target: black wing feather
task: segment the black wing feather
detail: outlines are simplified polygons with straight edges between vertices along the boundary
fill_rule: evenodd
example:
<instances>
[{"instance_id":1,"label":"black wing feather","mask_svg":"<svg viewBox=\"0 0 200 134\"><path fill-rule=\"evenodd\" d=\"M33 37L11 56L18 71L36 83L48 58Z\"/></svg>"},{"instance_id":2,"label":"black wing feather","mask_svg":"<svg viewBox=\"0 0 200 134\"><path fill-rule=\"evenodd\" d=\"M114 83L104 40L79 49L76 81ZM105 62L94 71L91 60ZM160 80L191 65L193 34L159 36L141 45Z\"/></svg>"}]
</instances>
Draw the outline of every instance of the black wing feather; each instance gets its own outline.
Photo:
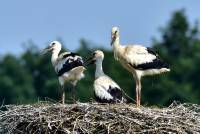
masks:
<instances>
[{"instance_id":1,"label":"black wing feather","mask_svg":"<svg viewBox=\"0 0 200 134\"><path fill-rule=\"evenodd\" d=\"M123 97L121 96L123 96L122 92L119 88L115 87L114 88L110 86L109 85L109 89L106 91L114 98L112 99L101 98L94 93L95 98L97 102L102 103L118 103L122 101Z\"/></svg>"},{"instance_id":2,"label":"black wing feather","mask_svg":"<svg viewBox=\"0 0 200 134\"><path fill-rule=\"evenodd\" d=\"M151 62L141 64L137 65L134 65L133 68L140 70L156 69L167 68L169 68L169 64L163 61L158 57Z\"/></svg>"},{"instance_id":3,"label":"black wing feather","mask_svg":"<svg viewBox=\"0 0 200 134\"><path fill-rule=\"evenodd\" d=\"M64 53L63 58L66 58L72 56L73 57L78 56L80 56L76 53L70 52L72 53L65 54Z\"/></svg>"},{"instance_id":4,"label":"black wing feather","mask_svg":"<svg viewBox=\"0 0 200 134\"><path fill-rule=\"evenodd\" d=\"M111 95L114 99L115 100L117 101L122 100L122 95L123 97L122 92L118 87L113 87L109 86L108 93L112 94Z\"/></svg>"},{"instance_id":5,"label":"black wing feather","mask_svg":"<svg viewBox=\"0 0 200 134\"><path fill-rule=\"evenodd\" d=\"M101 98L95 94L95 93L94 91L94 95L96 102L101 103L114 103L116 102L112 99L108 99L110 100L103 98Z\"/></svg>"},{"instance_id":6,"label":"black wing feather","mask_svg":"<svg viewBox=\"0 0 200 134\"><path fill-rule=\"evenodd\" d=\"M158 55L156 51L149 47L147 47L147 49L148 53L149 53L156 56L157 58L158 56Z\"/></svg>"},{"instance_id":7,"label":"black wing feather","mask_svg":"<svg viewBox=\"0 0 200 134\"><path fill-rule=\"evenodd\" d=\"M57 75L60 76L61 76L65 73L76 67L81 66L83 66L83 62L81 57L78 57L75 61L74 57L76 56L80 56L74 53L70 53L68 54L63 55L63 57L68 58L64 64L63 65L61 69L59 71L58 69ZM70 58L71 55L73 58Z\"/></svg>"},{"instance_id":8,"label":"black wing feather","mask_svg":"<svg viewBox=\"0 0 200 134\"><path fill-rule=\"evenodd\" d=\"M132 65L130 62L130 64L134 69L143 70L154 69L169 68L169 64L163 61L158 55L156 51L149 47L147 47L147 49L148 53L156 56L156 58L151 62L144 63L136 65Z\"/></svg>"}]
</instances>

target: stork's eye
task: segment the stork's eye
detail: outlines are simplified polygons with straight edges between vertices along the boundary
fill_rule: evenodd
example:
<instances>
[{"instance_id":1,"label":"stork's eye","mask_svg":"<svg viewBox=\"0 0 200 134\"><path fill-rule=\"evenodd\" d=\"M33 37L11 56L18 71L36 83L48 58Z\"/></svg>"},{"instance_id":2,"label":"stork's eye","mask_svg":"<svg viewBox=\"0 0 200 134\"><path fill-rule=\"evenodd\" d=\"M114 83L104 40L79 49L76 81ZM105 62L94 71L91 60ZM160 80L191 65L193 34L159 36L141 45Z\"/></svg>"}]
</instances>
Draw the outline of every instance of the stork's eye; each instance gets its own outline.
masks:
<instances>
[{"instance_id":1,"label":"stork's eye","mask_svg":"<svg viewBox=\"0 0 200 134\"><path fill-rule=\"evenodd\" d=\"M51 45L54 46L56 43L53 42Z\"/></svg>"},{"instance_id":2,"label":"stork's eye","mask_svg":"<svg viewBox=\"0 0 200 134\"><path fill-rule=\"evenodd\" d=\"M95 51L92 55L93 56L97 55L96 54Z\"/></svg>"}]
</instances>

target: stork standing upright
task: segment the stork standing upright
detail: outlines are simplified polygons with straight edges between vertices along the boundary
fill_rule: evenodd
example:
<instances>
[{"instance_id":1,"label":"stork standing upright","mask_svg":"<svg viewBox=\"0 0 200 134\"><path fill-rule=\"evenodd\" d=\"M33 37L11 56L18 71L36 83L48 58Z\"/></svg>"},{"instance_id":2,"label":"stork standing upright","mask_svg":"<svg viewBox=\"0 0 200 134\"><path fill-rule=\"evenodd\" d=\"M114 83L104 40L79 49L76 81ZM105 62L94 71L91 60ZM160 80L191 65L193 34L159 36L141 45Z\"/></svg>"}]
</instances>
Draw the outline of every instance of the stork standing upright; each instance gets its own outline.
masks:
<instances>
[{"instance_id":1,"label":"stork standing upright","mask_svg":"<svg viewBox=\"0 0 200 134\"><path fill-rule=\"evenodd\" d=\"M83 63L82 56L81 58L78 54L70 52L66 52L62 53L59 55L60 52L62 47L61 43L57 41L54 41L50 43L50 45L46 48L44 49L43 53L52 52L52 54L51 61L59 80L60 86L61 84L62 94L62 104L66 103L65 102L65 93L64 88L65 82L70 82L73 86L73 92L72 90L73 97L73 101L75 104L76 98L75 91L75 87L78 81L84 77L84 73L85 67L84 68Z\"/></svg>"},{"instance_id":2,"label":"stork standing upright","mask_svg":"<svg viewBox=\"0 0 200 134\"><path fill-rule=\"evenodd\" d=\"M135 79L136 83L136 100L137 106L140 106L141 96L141 78L144 76L148 75L152 75L159 74L165 72L169 72L170 70L169 65L161 59L155 51L151 48L145 47L141 45L132 45L122 46L120 43L119 27L114 27L112 28L111 37L111 45L113 48L114 54L114 58L121 63L124 68L128 70L132 74Z\"/></svg>"},{"instance_id":3,"label":"stork standing upright","mask_svg":"<svg viewBox=\"0 0 200 134\"><path fill-rule=\"evenodd\" d=\"M94 86L94 93L96 101L100 103L121 103L125 100L122 96L122 91L121 89L116 82L114 82L111 78L104 74L102 64L104 57L104 53L102 51L98 50L96 50L88 60L88 65L91 64L96 64L95 79L93 86Z\"/></svg>"}]
</instances>

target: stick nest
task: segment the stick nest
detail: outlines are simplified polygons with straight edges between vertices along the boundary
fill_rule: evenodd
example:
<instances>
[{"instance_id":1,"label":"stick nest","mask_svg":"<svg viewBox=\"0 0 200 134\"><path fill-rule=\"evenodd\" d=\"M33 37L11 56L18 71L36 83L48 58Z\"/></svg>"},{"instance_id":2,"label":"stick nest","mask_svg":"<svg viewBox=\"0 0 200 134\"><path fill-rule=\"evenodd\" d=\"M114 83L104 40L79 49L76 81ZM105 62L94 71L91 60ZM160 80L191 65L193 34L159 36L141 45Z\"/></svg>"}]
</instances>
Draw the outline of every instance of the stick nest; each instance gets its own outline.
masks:
<instances>
[{"instance_id":1,"label":"stick nest","mask_svg":"<svg viewBox=\"0 0 200 134\"><path fill-rule=\"evenodd\" d=\"M78 133L100 134L109 133L113 134L132 133L196 133L200 133L200 106L195 104L182 104L175 102L167 108L154 108L144 107L136 108L135 105L120 104L100 105L102 104L86 103L70 104L64 105L41 102L36 104L30 105L12 105L2 106L0 112L0 133L9 133L24 134L28 133L33 134L46 134L50 133L54 134L71 133L75 134Z\"/></svg>"}]
</instances>

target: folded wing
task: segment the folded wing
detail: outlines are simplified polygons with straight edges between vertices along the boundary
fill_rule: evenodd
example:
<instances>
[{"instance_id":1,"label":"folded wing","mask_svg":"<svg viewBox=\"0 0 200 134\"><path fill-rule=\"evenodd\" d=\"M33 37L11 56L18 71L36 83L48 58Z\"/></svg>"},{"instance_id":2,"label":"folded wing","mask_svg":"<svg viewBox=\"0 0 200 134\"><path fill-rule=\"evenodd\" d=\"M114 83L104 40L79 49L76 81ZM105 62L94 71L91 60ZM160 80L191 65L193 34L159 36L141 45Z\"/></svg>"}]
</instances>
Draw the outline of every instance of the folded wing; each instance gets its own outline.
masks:
<instances>
[{"instance_id":1,"label":"folded wing","mask_svg":"<svg viewBox=\"0 0 200 134\"><path fill-rule=\"evenodd\" d=\"M83 66L83 62L82 57L81 58L78 54L70 52L67 52L60 54L58 59L57 64L55 67L55 69L57 73L58 76L60 76L76 67Z\"/></svg>"}]
</instances>

